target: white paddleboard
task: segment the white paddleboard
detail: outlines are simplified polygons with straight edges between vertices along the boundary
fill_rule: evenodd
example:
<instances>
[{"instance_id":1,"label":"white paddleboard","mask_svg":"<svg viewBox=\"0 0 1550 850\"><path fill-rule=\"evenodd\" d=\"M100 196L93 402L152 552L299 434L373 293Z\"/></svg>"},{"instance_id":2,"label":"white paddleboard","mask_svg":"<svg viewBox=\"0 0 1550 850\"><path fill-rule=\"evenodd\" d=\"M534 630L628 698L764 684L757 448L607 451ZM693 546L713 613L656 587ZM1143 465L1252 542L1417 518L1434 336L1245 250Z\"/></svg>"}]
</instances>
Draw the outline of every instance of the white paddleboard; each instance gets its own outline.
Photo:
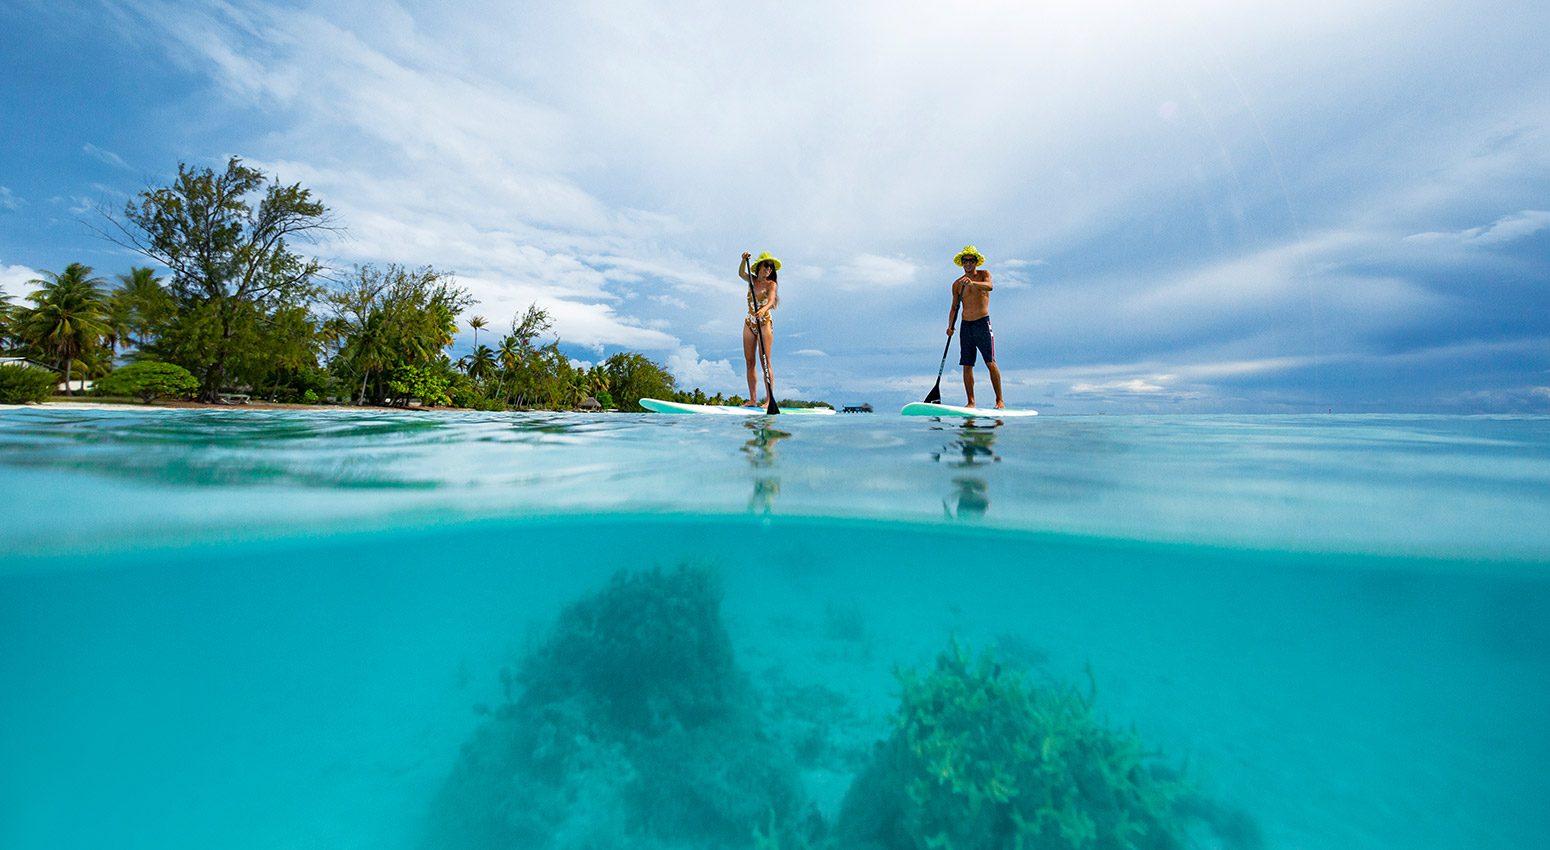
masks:
<instances>
[{"instance_id":1,"label":"white paddleboard","mask_svg":"<svg viewBox=\"0 0 1550 850\"><path fill-rule=\"evenodd\" d=\"M661 413L678 414L699 414L748 416L767 415L766 407L740 407L725 405L703 405L643 398L638 403L649 411ZM815 408L780 408L780 415L832 415L836 412L832 408L819 407Z\"/></svg>"},{"instance_id":2,"label":"white paddleboard","mask_svg":"<svg viewBox=\"0 0 1550 850\"><path fill-rule=\"evenodd\" d=\"M1029 409L1000 409L956 406L921 402L914 402L906 405L901 409L901 414L907 416L926 416L972 418L1016 418L1038 416L1037 411Z\"/></svg>"}]
</instances>

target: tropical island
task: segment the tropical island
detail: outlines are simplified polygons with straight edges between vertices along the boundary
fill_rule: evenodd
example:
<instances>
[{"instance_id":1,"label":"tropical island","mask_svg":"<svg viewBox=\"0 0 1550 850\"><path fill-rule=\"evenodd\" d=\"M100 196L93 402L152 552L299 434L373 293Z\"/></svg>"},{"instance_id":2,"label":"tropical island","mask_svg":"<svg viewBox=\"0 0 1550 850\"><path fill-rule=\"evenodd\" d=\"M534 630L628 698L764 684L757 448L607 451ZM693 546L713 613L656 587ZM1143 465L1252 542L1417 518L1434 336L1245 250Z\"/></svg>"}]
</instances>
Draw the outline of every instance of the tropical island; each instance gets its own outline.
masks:
<instances>
[{"instance_id":1,"label":"tropical island","mask_svg":"<svg viewBox=\"0 0 1550 850\"><path fill-rule=\"evenodd\" d=\"M89 389L94 400L176 404L269 403L273 405L336 405L499 410L641 410L640 397L701 404L743 404L741 396L679 389L671 372L639 352L618 352L595 364L572 360L561 351L550 313L535 303L514 316L505 332L490 330L487 344L478 335L493 326L452 273L428 266L362 265L341 273L295 248L339 229L328 208L301 184L283 184L233 157L222 172L180 164L172 185L145 190L119 212L103 211L99 234L148 259L155 266L133 266L111 284L86 265L74 263L29 282L37 288L18 303L0 294L0 404L39 402ZM454 360L448 351L464 325L475 334L471 353ZM788 398L782 407L830 406Z\"/></svg>"}]
</instances>

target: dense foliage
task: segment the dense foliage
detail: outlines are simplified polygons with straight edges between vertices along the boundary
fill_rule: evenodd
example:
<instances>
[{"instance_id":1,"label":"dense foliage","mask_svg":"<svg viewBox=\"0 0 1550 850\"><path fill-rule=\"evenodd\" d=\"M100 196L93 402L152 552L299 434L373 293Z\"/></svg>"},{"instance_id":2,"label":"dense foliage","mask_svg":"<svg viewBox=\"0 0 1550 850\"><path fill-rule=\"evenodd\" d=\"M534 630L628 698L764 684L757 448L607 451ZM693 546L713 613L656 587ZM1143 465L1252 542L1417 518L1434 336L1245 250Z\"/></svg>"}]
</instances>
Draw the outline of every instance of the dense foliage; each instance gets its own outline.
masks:
<instances>
[{"instance_id":1,"label":"dense foliage","mask_svg":"<svg viewBox=\"0 0 1550 850\"><path fill-rule=\"evenodd\" d=\"M174 364L151 361L140 361L117 369L105 376L96 383L95 391L104 395L117 396L136 396L147 402L163 397L184 398L199 389L201 383L187 370Z\"/></svg>"},{"instance_id":2,"label":"dense foliage","mask_svg":"<svg viewBox=\"0 0 1550 850\"><path fill-rule=\"evenodd\" d=\"M222 173L181 165L173 185L146 191L126 206L121 230L133 247L172 271L167 288L177 308L152 350L191 369L201 379L200 397L213 402L231 376L256 384L275 355L283 359L310 345L311 322L288 321L287 312L306 305L317 293L321 263L292 251L292 240L307 240L328 227L327 208L299 184L283 185L233 157Z\"/></svg>"},{"instance_id":3,"label":"dense foliage","mask_svg":"<svg viewBox=\"0 0 1550 850\"><path fill-rule=\"evenodd\" d=\"M59 379L57 374L50 370L33 366L17 364L0 364L0 404L21 404L46 401Z\"/></svg>"}]
</instances>

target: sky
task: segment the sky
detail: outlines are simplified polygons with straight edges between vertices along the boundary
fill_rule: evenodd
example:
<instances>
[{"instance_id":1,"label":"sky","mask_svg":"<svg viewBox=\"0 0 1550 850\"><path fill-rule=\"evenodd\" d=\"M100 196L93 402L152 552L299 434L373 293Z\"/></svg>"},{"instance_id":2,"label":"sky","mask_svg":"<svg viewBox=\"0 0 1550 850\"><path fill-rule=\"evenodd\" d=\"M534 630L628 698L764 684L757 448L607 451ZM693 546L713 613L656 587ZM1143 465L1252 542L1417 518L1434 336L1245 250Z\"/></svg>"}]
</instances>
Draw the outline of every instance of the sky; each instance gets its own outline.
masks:
<instances>
[{"instance_id":1,"label":"sky","mask_svg":"<svg viewBox=\"0 0 1550 850\"><path fill-rule=\"evenodd\" d=\"M82 261L110 279L145 261L94 234L101 213L173 178L180 162L219 169L232 155L318 195L343 231L306 249L339 271L362 263L428 265L453 273L497 331L531 302L550 310L563 351L579 362L639 350L671 369L682 387L744 393L740 331L746 288L735 272L743 250L782 258L774 358L778 395L890 406L924 396L941 361L957 250L977 245L996 281L990 309L1008 404L1055 412L1550 412L1550 52L1550 6L1541 2L851 2L252 2L0 2L0 291L19 301L39 273ZM943 382L947 402L963 399L955 341Z\"/></svg>"}]
</instances>

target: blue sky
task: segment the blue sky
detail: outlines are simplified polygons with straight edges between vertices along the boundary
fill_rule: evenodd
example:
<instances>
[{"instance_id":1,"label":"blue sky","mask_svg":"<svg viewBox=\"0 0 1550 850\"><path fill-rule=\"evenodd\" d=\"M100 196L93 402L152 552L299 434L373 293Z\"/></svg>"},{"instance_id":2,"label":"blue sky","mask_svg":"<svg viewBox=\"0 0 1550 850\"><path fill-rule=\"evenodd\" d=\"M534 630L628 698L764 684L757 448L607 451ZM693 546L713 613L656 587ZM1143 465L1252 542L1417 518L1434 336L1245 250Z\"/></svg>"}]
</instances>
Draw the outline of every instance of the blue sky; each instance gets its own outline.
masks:
<instances>
[{"instance_id":1,"label":"blue sky","mask_svg":"<svg viewBox=\"0 0 1550 850\"><path fill-rule=\"evenodd\" d=\"M168 180L180 161L218 167L231 154L316 191L347 231L314 249L332 265L396 261L454 270L498 328L530 301L550 308L565 351L585 361L628 347L658 358L692 388L741 390L739 252L769 250L784 260L776 334L778 393L887 406L925 394L943 348L952 255L968 241L986 253L998 283L991 309L1009 402L1054 411L1550 411L1550 62L1542 46L1550 11L1544 3L847 3L259 3L7 3L0 5L0 290L19 298L29 277L81 260L111 277L138 260L91 234L92 208Z\"/></svg>"}]
</instances>

